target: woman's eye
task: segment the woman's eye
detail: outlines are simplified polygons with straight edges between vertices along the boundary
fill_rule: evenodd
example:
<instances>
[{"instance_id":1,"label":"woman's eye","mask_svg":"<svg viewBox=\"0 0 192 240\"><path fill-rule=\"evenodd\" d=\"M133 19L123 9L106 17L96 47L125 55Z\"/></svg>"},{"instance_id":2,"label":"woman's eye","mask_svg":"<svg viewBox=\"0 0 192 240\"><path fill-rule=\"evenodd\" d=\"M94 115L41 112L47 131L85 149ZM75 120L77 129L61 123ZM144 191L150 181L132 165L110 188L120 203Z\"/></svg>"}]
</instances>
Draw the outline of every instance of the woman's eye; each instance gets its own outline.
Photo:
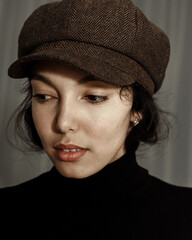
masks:
<instances>
[{"instance_id":1,"label":"woman's eye","mask_svg":"<svg viewBox=\"0 0 192 240\"><path fill-rule=\"evenodd\" d=\"M84 97L90 102L94 104L95 103L100 103L107 100L107 97L105 96L92 95L88 95Z\"/></svg>"},{"instance_id":2,"label":"woman's eye","mask_svg":"<svg viewBox=\"0 0 192 240\"><path fill-rule=\"evenodd\" d=\"M33 97L39 99L37 100L44 102L42 101L46 101L52 98L50 95L46 94L36 94L31 97Z\"/></svg>"}]
</instances>

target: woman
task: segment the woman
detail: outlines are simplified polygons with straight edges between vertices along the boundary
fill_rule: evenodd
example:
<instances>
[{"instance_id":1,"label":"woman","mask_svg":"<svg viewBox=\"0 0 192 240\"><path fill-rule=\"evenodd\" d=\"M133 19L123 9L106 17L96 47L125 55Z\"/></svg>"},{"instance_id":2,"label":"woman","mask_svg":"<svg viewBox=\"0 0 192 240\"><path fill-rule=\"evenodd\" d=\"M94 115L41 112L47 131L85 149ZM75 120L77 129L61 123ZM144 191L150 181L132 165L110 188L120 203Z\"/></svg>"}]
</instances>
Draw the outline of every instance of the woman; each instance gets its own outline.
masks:
<instances>
[{"instance_id":1,"label":"woman","mask_svg":"<svg viewBox=\"0 0 192 240\"><path fill-rule=\"evenodd\" d=\"M7 238L34 239L136 239L192 239L192 209L191 205L192 195L191 189L178 187L168 184L149 175L147 171L138 165L135 158L135 154L140 142L149 143L156 143L158 139L158 130L160 126L160 120L159 111L153 100L152 95L159 90L163 81L169 58L170 47L168 38L161 30L149 21L137 7L129 0L65 0L44 5L39 8L27 19L20 33L18 60L9 67L9 76L16 78L28 78L27 96L20 108L18 119L18 125L24 120L26 136L21 125L16 129L21 129L20 134L27 144L38 150L44 149L55 166L51 171L18 186L1 189L1 203L2 234L6 234Z\"/></svg>"}]
</instances>

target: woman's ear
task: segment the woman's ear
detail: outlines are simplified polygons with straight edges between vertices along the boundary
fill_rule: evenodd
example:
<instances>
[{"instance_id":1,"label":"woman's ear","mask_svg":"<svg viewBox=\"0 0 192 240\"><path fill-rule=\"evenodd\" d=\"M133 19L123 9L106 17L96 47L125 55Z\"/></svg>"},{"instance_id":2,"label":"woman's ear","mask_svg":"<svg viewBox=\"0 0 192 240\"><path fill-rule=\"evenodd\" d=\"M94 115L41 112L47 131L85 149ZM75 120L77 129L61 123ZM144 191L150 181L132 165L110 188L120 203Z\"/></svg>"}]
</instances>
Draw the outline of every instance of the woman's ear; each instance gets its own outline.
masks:
<instances>
[{"instance_id":1,"label":"woman's ear","mask_svg":"<svg viewBox=\"0 0 192 240\"><path fill-rule=\"evenodd\" d=\"M132 126L133 127L137 126L140 122L142 119L142 114L139 112L132 112L130 121Z\"/></svg>"}]
</instances>

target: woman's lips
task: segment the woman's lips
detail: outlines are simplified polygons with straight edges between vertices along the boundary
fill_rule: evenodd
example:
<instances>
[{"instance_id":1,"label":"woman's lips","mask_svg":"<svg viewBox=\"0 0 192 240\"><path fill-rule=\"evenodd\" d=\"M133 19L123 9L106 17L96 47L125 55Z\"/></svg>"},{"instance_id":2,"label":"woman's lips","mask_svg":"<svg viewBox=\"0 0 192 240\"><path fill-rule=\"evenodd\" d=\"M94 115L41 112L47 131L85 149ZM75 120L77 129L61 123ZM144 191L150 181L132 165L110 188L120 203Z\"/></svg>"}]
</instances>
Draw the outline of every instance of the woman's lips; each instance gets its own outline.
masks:
<instances>
[{"instance_id":1,"label":"woman's lips","mask_svg":"<svg viewBox=\"0 0 192 240\"><path fill-rule=\"evenodd\" d=\"M54 147L56 151L57 155L58 156L60 160L70 162L76 161L81 157L87 152L87 149L85 149L79 146L71 144L59 144Z\"/></svg>"}]
</instances>

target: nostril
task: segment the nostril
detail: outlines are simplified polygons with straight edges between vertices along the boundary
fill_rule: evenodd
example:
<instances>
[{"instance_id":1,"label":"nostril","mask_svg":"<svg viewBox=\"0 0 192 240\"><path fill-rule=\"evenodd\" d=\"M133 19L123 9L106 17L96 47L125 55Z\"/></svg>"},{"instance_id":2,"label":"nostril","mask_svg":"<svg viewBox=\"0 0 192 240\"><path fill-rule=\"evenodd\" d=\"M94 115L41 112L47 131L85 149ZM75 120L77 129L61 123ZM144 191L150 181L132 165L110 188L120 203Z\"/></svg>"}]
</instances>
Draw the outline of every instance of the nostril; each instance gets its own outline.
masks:
<instances>
[{"instance_id":1,"label":"nostril","mask_svg":"<svg viewBox=\"0 0 192 240\"><path fill-rule=\"evenodd\" d=\"M78 129L77 124L78 126L77 121L75 118L75 117L70 116L65 114L61 114L57 116L55 123L55 127L57 132L66 134L68 132L73 132L77 130Z\"/></svg>"}]
</instances>

